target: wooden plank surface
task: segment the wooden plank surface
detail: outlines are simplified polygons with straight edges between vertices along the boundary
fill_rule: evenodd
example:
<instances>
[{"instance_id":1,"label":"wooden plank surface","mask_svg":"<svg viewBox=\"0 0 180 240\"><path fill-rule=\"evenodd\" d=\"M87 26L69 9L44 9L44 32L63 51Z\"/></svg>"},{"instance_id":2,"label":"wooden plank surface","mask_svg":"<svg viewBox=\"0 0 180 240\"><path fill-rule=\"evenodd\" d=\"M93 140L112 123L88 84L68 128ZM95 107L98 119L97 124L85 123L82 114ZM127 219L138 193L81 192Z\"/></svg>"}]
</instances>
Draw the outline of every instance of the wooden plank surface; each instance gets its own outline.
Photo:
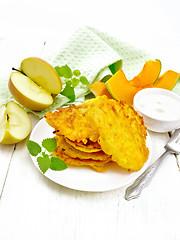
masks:
<instances>
[{"instance_id":1,"label":"wooden plank surface","mask_svg":"<svg viewBox=\"0 0 180 240\"><path fill-rule=\"evenodd\" d=\"M119 239L121 236L124 239L132 239L135 234L145 238L147 234L150 240L156 235L161 239L173 239L177 235L178 223L176 222L170 226L170 222L177 218L179 213L179 206L180 194L176 192L179 184L179 174L174 156L169 156L162 164L149 186L145 188L140 198L133 201L126 201L124 198L125 187L112 191L100 193L89 193L68 189L54 183L43 176L35 167L30 158L24 142L20 142L17 146L12 158L5 187L0 202L0 226L2 226L0 233L0 239L25 239L93 239L91 238L100 239ZM164 151L163 147L168 138L167 134L160 134L150 133L153 141L153 161ZM7 231L9 226L12 231ZM144 230L142 231L142 225Z\"/></svg>"},{"instance_id":2,"label":"wooden plank surface","mask_svg":"<svg viewBox=\"0 0 180 240\"><path fill-rule=\"evenodd\" d=\"M11 162L11 161L13 157L13 155L14 151L15 153L16 147L15 145L11 145L3 146L5 145L0 145L0 154L1 152L0 157L0 199L1 197L1 196L3 189L5 185L6 177L7 179L8 172Z\"/></svg>"},{"instance_id":3,"label":"wooden plank surface","mask_svg":"<svg viewBox=\"0 0 180 240\"><path fill-rule=\"evenodd\" d=\"M151 182L143 191L138 199L130 201L124 200L125 187L111 191L99 193L85 192L73 190L63 187L47 179L35 167L26 148L25 140L15 146L8 146L0 145L0 239L5 240L60 240L110 240L133 240L153 240L180 240L179 228L180 214L180 175L175 156L171 154L163 161ZM174 0L170 1L153 0L149 1L137 0L119 1L113 0L109 3L94 0L85 2L81 0L73 1L53 1L49 2L32 0L25 2L21 0L15 1L8 0L0 2L0 75L11 71L11 67L18 67L21 60L28 56L39 56L43 57L63 46L64 42L73 30L82 25L90 25L108 32L151 53L170 69L179 71L180 37L178 29L180 24L179 13L179 1ZM169 138L167 134L159 134L150 132L153 146L152 162L164 151L164 145ZM38 121L35 117L31 116L33 128ZM42 48L45 40L47 44L45 49Z\"/></svg>"}]
</instances>

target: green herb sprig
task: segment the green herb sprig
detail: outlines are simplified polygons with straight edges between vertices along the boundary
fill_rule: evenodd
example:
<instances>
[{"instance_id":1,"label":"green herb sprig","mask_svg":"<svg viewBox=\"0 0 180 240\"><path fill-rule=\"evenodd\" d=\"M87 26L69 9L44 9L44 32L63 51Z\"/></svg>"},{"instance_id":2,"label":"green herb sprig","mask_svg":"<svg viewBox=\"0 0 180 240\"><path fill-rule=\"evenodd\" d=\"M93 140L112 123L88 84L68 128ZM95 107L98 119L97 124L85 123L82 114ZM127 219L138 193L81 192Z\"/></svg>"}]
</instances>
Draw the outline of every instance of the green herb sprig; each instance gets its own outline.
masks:
<instances>
[{"instance_id":1,"label":"green herb sprig","mask_svg":"<svg viewBox=\"0 0 180 240\"><path fill-rule=\"evenodd\" d=\"M41 146L36 142L31 140L27 140L26 143L28 149L30 154L37 157L37 162L39 167L43 174L50 168L52 170L60 171L66 169L67 167L67 166L60 158L52 156L52 154L48 154L54 152L57 146L57 142L55 138L47 138L42 141L42 146Z\"/></svg>"},{"instance_id":2,"label":"green herb sprig","mask_svg":"<svg viewBox=\"0 0 180 240\"><path fill-rule=\"evenodd\" d=\"M65 78L65 86L61 93L63 95L67 97L70 101L70 102L74 102L75 100L75 93L74 88L79 85L79 83L83 84L84 85L89 86L90 84L86 77L81 75L81 74L80 70L76 70L72 71L70 67L66 64L66 65L60 67L58 66L55 67L55 69L59 76Z\"/></svg>"}]
</instances>

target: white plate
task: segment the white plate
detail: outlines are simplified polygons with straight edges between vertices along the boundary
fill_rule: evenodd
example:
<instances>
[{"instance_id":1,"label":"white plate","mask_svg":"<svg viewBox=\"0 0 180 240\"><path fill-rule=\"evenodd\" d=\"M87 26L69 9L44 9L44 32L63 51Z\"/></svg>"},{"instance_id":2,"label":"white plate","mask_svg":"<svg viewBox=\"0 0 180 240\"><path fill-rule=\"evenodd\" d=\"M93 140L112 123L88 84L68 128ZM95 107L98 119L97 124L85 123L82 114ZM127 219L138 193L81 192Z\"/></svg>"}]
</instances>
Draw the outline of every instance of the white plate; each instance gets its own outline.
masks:
<instances>
[{"instance_id":1,"label":"white plate","mask_svg":"<svg viewBox=\"0 0 180 240\"><path fill-rule=\"evenodd\" d=\"M141 170L137 172L130 173L126 170L119 167L115 164L108 164L107 172L100 173L86 167L69 167L62 171L54 171L49 168L44 175L51 180L61 185L72 189L84 191L95 192L100 192L112 190L125 186L133 181L148 167L150 162L152 149L151 148L151 142L149 134L147 140L147 146L149 149L150 154L148 159ZM41 119L37 124L33 130L29 139L38 142L40 145L43 139L54 137L53 136L53 129L46 123L45 119ZM32 159L35 165L41 173L35 157L31 156Z\"/></svg>"}]
</instances>

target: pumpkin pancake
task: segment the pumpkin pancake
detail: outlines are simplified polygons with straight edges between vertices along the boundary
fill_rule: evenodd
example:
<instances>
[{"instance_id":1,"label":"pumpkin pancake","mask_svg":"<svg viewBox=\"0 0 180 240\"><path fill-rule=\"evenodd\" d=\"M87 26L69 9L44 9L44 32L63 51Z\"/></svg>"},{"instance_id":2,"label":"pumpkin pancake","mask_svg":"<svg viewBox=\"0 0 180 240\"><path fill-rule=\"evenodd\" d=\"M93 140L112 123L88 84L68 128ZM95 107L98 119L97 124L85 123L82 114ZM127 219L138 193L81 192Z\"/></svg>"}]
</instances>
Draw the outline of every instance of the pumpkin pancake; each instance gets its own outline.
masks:
<instances>
[{"instance_id":1,"label":"pumpkin pancake","mask_svg":"<svg viewBox=\"0 0 180 240\"><path fill-rule=\"evenodd\" d=\"M74 142L65 137L66 138L64 138L67 143L72 146L76 149L77 149L83 152L89 152L89 153L101 151L101 147L98 142L93 142L89 140L85 145L83 142L79 142L75 141Z\"/></svg>"},{"instance_id":2,"label":"pumpkin pancake","mask_svg":"<svg viewBox=\"0 0 180 240\"><path fill-rule=\"evenodd\" d=\"M101 145L101 149L107 154L112 156L112 160L116 162L120 166L124 168L129 169L136 171L140 170L148 158L149 151L146 145L146 140L147 132L143 120L135 110L124 103L110 99L103 99L102 96L96 104L98 111L94 108L91 108L91 111L88 112L89 121L98 129L99 133L99 144Z\"/></svg>"},{"instance_id":3,"label":"pumpkin pancake","mask_svg":"<svg viewBox=\"0 0 180 240\"><path fill-rule=\"evenodd\" d=\"M112 99L109 99L105 96L100 96L86 101L78 106L74 105L64 108L58 108L54 113L48 112L45 117L48 124L54 128L56 136L63 136L66 140L66 149L59 145L54 153L67 163L71 165L87 165L91 166L98 171L105 169L105 164L110 161L116 162L119 166L136 171L140 170L148 158L149 152L146 143L147 130L144 124L143 119L133 108L123 102ZM95 144L99 144L101 151L96 152L85 152L84 147L90 142L94 149ZM104 160L102 156L112 156ZM100 157L97 161L97 153ZM89 159L85 158L89 155ZM61 142L58 139L58 144Z\"/></svg>"},{"instance_id":4,"label":"pumpkin pancake","mask_svg":"<svg viewBox=\"0 0 180 240\"><path fill-rule=\"evenodd\" d=\"M59 108L54 112L47 112L45 118L49 125L55 129L56 136L57 135L63 135L72 141L83 142L85 145L90 139L90 141L97 142L99 135L97 129L94 127L92 125L87 119L86 115L91 105L92 100L88 100L83 103L84 104L78 105L71 105L68 107L63 108Z\"/></svg>"},{"instance_id":5,"label":"pumpkin pancake","mask_svg":"<svg viewBox=\"0 0 180 240\"><path fill-rule=\"evenodd\" d=\"M57 148L55 152L62 152L69 156L70 157L74 158L78 158L82 160L86 159L90 159L94 160L103 161L111 158L110 157L110 156L106 154L101 150L102 151L87 153L89 152L83 152L74 148L74 147L70 145L65 141L63 136L55 136L55 137L57 141Z\"/></svg>"},{"instance_id":6,"label":"pumpkin pancake","mask_svg":"<svg viewBox=\"0 0 180 240\"><path fill-rule=\"evenodd\" d=\"M57 141L57 147L54 153L55 155L56 156L63 160L66 164L73 166L87 166L92 167L95 171L99 172L103 172L106 171L106 166L105 168L106 163L111 162L111 157L106 158L105 160L101 160L87 159L83 159L83 160L77 157L72 157L67 154L68 153L69 153L62 145L62 139L64 138L58 137L56 135ZM65 143L65 140L64 141Z\"/></svg>"},{"instance_id":7,"label":"pumpkin pancake","mask_svg":"<svg viewBox=\"0 0 180 240\"><path fill-rule=\"evenodd\" d=\"M63 160L67 165L76 166L87 166L92 167L95 171L100 172L105 172L106 170L106 169L105 165L109 162L111 162L111 160L100 161L96 160L89 159L83 160L77 158L73 158L67 155L61 151L60 152L56 152L56 156Z\"/></svg>"}]
</instances>

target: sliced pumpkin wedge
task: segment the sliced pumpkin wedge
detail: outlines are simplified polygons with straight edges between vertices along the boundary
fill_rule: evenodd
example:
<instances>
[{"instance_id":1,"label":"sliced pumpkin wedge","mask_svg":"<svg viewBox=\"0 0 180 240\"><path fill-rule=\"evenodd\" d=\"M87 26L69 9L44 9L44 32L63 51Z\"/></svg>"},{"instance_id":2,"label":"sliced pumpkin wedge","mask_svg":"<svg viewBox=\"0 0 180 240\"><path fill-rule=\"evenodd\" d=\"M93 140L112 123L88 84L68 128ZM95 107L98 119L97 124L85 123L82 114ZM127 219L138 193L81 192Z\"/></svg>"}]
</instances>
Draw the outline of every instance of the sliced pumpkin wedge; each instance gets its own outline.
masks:
<instances>
[{"instance_id":1,"label":"sliced pumpkin wedge","mask_svg":"<svg viewBox=\"0 0 180 240\"><path fill-rule=\"evenodd\" d=\"M143 88L148 86L149 85L154 84L157 80L160 74L161 70L161 61L159 60L154 60L156 61L150 60L145 63L141 72L130 81L129 81L131 85L135 87L139 87Z\"/></svg>"},{"instance_id":2,"label":"sliced pumpkin wedge","mask_svg":"<svg viewBox=\"0 0 180 240\"><path fill-rule=\"evenodd\" d=\"M101 96L105 95L110 99L112 99L113 98L107 89L106 84L103 82L97 81L99 82L96 82L89 86L89 88L93 94L97 97L97 96Z\"/></svg>"},{"instance_id":3,"label":"sliced pumpkin wedge","mask_svg":"<svg viewBox=\"0 0 180 240\"><path fill-rule=\"evenodd\" d=\"M130 105L134 104L133 103L133 100L134 96L138 91L142 89L143 88L138 88L131 85L130 84L125 75L122 69L121 69L115 73L106 83L106 86L109 92L112 96L114 99L123 101Z\"/></svg>"},{"instance_id":4,"label":"sliced pumpkin wedge","mask_svg":"<svg viewBox=\"0 0 180 240\"><path fill-rule=\"evenodd\" d=\"M168 90L172 90L175 86L178 80L180 80L180 73L174 72L176 71L169 70L167 71L159 77L159 78L156 83L151 86L152 87L159 88L163 88Z\"/></svg>"}]
</instances>

